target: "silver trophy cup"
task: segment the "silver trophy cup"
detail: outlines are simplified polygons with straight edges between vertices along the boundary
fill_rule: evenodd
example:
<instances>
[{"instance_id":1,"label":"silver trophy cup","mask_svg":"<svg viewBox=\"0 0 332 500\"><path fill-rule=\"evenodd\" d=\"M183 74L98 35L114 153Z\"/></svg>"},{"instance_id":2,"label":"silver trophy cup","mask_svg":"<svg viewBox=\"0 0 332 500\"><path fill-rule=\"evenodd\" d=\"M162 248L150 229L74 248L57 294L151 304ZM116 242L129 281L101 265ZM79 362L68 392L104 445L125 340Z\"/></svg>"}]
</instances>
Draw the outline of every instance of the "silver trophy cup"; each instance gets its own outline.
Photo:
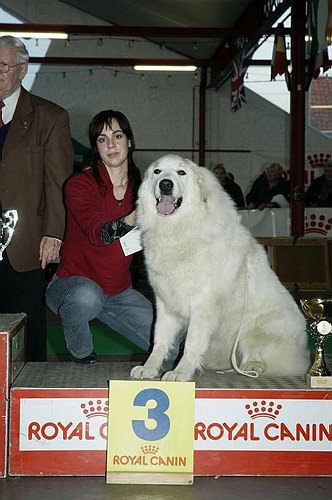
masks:
<instances>
[{"instance_id":1,"label":"silver trophy cup","mask_svg":"<svg viewBox=\"0 0 332 500\"><path fill-rule=\"evenodd\" d=\"M0 260L3 260L3 253L10 243L12 239L17 222L18 218L18 214L16 210L7 210L2 216L0 211Z\"/></svg>"}]
</instances>

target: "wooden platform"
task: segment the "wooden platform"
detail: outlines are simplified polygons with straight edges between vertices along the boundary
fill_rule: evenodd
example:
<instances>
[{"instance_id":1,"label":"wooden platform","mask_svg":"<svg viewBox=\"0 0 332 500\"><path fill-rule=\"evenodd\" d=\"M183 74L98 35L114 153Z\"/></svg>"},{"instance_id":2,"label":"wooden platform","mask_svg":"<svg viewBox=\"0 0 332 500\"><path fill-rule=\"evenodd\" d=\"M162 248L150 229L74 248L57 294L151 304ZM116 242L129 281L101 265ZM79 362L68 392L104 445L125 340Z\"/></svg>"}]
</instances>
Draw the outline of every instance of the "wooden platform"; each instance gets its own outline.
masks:
<instances>
[{"instance_id":1,"label":"wooden platform","mask_svg":"<svg viewBox=\"0 0 332 500\"><path fill-rule=\"evenodd\" d=\"M262 375L257 380L234 373L223 374L210 370L196 380L195 402L194 455L194 474L217 476L224 475L273 476L332 476L332 390L312 390L306 385L305 376L293 377L271 377ZM130 384L129 371L135 363L123 362L101 362L94 365L81 365L68 362L52 363L27 363L14 383L11 392L11 410L9 474L13 476L39 475L105 475L109 380L127 380ZM178 407L178 414L180 419L182 408Z\"/></svg>"}]
</instances>

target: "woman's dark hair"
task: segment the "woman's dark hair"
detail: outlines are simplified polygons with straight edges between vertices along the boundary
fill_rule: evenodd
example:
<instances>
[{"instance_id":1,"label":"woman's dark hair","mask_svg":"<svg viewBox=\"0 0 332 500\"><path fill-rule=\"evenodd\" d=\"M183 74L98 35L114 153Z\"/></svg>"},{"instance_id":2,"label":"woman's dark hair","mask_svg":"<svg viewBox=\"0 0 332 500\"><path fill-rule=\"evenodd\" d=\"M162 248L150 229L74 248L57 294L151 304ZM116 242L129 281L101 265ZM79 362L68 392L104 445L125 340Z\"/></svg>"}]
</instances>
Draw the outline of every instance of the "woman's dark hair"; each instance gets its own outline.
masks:
<instances>
[{"instance_id":1,"label":"woman's dark hair","mask_svg":"<svg viewBox=\"0 0 332 500\"><path fill-rule=\"evenodd\" d=\"M97 147L97 140L105 125L111 128L113 119L117 119L120 128L130 142L130 146L128 150L128 185L131 187L134 201L136 201L138 189L141 182L141 174L133 159L133 154L135 150L135 140L131 126L126 116L119 111L111 110L105 110L98 113L92 120L89 126L89 139L91 147L94 153L94 156L91 165L95 179L99 185L104 186L104 184L99 171L99 166L101 159Z\"/></svg>"}]
</instances>

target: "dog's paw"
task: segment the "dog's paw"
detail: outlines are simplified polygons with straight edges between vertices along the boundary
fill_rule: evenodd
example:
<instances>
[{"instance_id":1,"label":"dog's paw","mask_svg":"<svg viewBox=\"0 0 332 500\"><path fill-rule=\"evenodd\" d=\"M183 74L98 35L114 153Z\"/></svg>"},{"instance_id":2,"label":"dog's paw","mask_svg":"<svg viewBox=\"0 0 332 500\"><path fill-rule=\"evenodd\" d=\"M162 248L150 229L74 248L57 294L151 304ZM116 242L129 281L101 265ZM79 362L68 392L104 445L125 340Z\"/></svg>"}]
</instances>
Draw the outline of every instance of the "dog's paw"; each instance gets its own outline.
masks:
<instances>
[{"instance_id":1,"label":"dog's paw","mask_svg":"<svg viewBox=\"0 0 332 500\"><path fill-rule=\"evenodd\" d=\"M255 372L259 375L263 373L265 371L266 367L265 363L258 361L250 361L246 363L245 364L241 369L244 371Z\"/></svg>"},{"instance_id":2,"label":"dog's paw","mask_svg":"<svg viewBox=\"0 0 332 500\"><path fill-rule=\"evenodd\" d=\"M131 369L130 373L130 377L133 379L150 379L154 380L155 379L159 380L160 378L159 372L152 369L146 368L143 366L136 366Z\"/></svg>"},{"instance_id":3,"label":"dog's paw","mask_svg":"<svg viewBox=\"0 0 332 500\"><path fill-rule=\"evenodd\" d=\"M184 382L189 381L192 379L191 378L188 374L178 371L174 370L166 372L164 375L163 375L161 380L164 381L175 381Z\"/></svg>"}]
</instances>

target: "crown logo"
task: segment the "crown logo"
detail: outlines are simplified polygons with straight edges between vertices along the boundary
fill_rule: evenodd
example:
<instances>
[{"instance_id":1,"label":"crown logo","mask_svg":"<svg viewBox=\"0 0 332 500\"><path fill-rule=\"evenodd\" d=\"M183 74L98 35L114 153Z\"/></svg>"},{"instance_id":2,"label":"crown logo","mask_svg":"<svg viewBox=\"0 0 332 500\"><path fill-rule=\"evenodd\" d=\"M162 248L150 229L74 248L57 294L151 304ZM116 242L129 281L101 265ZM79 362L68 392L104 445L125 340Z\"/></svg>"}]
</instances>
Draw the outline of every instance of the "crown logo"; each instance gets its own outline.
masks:
<instances>
[{"instance_id":1,"label":"crown logo","mask_svg":"<svg viewBox=\"0 0 332 500\"><path fill-rule=\"evenodd\" d=\"M331 154L327 153L328 154L321 153L320 154L316 154L310 155L306 158L309 160L311 167L312 168L317 168L322 167L325 163L331 159Z\"/></svg>"},{"instance_id":2,"label":"crown logo","mask_svg":"<svg viewBox=\"0 0 332 500\"><path fill-rule=\"evenodd\" d=\"M323 215L311 214L309 218L306 215L305 220L305 234L316 233L320 234L323 236L327 236L328 232L332 229L332 218L328 218Z\"/></svg>"},{"instance_id":3,"label":"crown logo","mask_svg":"<svg viewBox=\"0 0 332 500\"><path fill-rule=\"evenodd\" d=\"M80 406L83 412L87 419L100 416L107 417L108 413L109 405L109 401L107 400L104 401L100 399L98 399L94 401L93 400L89 400L87 404L83 403Z\"/></svg>"},{"instance_id":4,"label":"crown logo","mask_svg":"<svg viewBox=\"0 0 332 500\"><path fill-rule=\"evenodd\" d=\"M146 445L141 447L141 450L144 455L150 454L155 455L158 453L159 449L159 447L152 445Z\"/></svg>"},{"instance_id":5,"label":"crown logo","mask_svg":"<svg viewBox=\"0 0 332 500\"><path fill-rule=\"evenodd\" d=\"M282 408L282 404L276 404L272 401L268 402L269 401L262 400L260 403L255 401L251 404L246 404L245 407L249 416L253 420L257 418L263 418L263 417L275 420L279 414Z\"/></svg>"}]
</instances>

